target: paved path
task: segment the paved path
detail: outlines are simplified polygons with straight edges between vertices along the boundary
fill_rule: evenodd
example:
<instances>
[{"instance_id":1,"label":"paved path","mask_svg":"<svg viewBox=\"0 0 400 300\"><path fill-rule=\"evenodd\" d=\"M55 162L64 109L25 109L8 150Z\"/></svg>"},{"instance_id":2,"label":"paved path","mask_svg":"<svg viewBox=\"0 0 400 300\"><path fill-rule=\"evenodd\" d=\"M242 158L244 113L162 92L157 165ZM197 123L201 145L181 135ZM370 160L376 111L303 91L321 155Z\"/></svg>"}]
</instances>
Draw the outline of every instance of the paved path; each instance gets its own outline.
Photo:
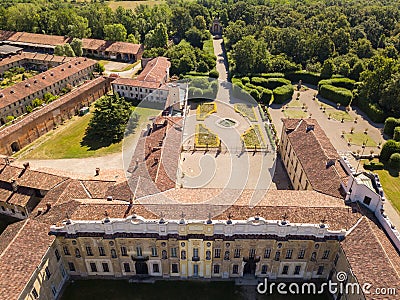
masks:
<instances>
[{"instance_id":1,"label":"paved path","mask_svg":"<svg viewBox=\"0 0 400 300\"><path fill-rule=\"evenodd\" d=\"M219 73L219 78L217 78L221 81L227 81L228 77L228 64L226 54L223 50L224 47L222 38L217 39L214 37L213 41L214 53L217 57L216 68Z\"/></svg>"},{"instance_id":2,"label":"paved path","mask_svg":"<svg viewBox=\"0 0 400 300\"><path fill-rule=\"evenodd\" d=\"M105 72L103 72L107 75L113 74L117 74L121 77L126 78L132 78L141 68L141 63L136 64L132 69L125 71L119 72L111 71L114 70L121 70L130 65L130 63L124 63L111 61L106 64L105 65Z\"/></svg>"}]
</instances>

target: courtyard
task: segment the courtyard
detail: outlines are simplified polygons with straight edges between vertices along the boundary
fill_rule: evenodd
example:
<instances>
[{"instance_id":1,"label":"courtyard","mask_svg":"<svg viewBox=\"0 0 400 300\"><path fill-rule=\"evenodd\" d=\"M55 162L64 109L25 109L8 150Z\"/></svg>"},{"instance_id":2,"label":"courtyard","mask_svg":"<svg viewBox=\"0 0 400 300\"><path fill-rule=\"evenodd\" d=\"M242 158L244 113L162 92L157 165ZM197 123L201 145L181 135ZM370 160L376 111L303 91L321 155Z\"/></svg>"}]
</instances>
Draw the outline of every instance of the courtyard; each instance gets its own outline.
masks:
<instances>
[{"instance_id":1,"label":"courtyard","mask_svg":"<svg viewBox=\"0 0 400 300\"><path fill-rule=\"evenodd\" d=\"M265 129L265 125L256 102L249 99L239 99L234 97L228 82L219 82L219 88L215 99L189 99L187 107L183 136L178 185L183 187L194 188L201 188L268 189L272 181L276 160L276 154Z\"/></svg>"}]
</instances>

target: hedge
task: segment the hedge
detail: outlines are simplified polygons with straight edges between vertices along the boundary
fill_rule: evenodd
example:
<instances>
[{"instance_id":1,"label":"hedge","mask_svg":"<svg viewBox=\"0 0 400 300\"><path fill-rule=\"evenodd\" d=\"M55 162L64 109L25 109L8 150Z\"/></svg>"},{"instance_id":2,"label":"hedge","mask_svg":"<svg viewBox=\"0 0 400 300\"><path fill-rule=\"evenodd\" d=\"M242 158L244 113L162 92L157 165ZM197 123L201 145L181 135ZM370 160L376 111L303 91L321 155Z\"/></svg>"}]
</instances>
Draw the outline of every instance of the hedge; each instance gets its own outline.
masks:
<instances>
[{"instance_id":1,"label":"hedge","mask_svg":"<svg viewBox=\"0 0 400 300\"><path fill-rule=\"evenodd\" d=\"M252 77L251 80L251 84L257 85L272 90L278 87L290 84L292 83L288 80L283 78L266 78L256 77Z\"/></svg>"},{"instance_id":2,"label":"hedge","mask_svg":"<svg viewBox=\"0 0 400 300\"><path fill-rule=\"evenodd\" d=\"M374 122L377 123L382 123L385 121L386 115L384 111L376 104L375 103L371 103L365 100L363 101L359 99L358 100L356 105Z\"/></svg>"},{"instance_id":3,"label":"hedge","mask_svg":"<svg viewBox=\"0 0 400 300\"><path fill-rule=\"evenodd\" d=\"M329 100L335 103L339 103L344 106L346 106L350 105L351 101L352 101L353 95L351 91L347 89L333 86L334 85L325 84L327 85L322 85L319 90L320 95L328 100Z\"/></svg>"},{"instance_id":4,"label":"hedge","mask_svg":"<svg viewBox=\"0 0 400 300\"><path fill-rule=\"evenodd\" d=\"M397 119L393 117L389 117L385 120L384 127L384 133L390 136L391 138L394 134L395 128L399 126L400 126L400 119Z\"/></svg>"},{"instance_id":5,"label":"hedge","mask_svg":"<svg viewBox=\"0 0 400 300\"><path fill-rule=\"evenodd\" d=\"M285 78L293 82L299 82L299 80L302 80L303 83L308 83L317 86L319 81L321 80L320 74L318 73L309 72L304 70L300 71L290 72L285 74Z\"/></svg>"},{"instance_id":6,"label":"hedge","mask_svg":"<svg viewBox=\"0 0 400 300\"><path fill-rule=\"evenodd\" d=\"M382 147L380 155L380 160L386 162L384 161L388 161L393 153L400 153L400 142L397 142L393 140L388 140Z\"/></svg>"},{"instance_id":7,"label":"hedge","mask_svg":"<svg viewBox=\"0 0 400 300\"><path fill-rule=\"evenodd\" d=\"M219 72L216 70L214 69L209 72L209 77L214 78L218 78L219 76Z\"/></svg>"},{"instance_id":8,"label":"hedge","mask_svg":"<svg viewBox=\"0 0 400 300\"><path fill-rule=\"evenodd\" d=\"M390 157L389 161L389 165L393 168L398 169L400 169L400 153L393 153Z\"/></svg>"},{"instance_id":9,"label":"hedge","mask_svg":"<svg viewBox=\"0 0 400 300\"><path fill-rule=\"evenodd\" d=\"M393 137L394 140L398 142L400 141L400 126L396 126L398 127L395 127Z\"/></svg>"},{"instance_id":10,"label":"hedge","mask_svg":"<svg viewBox=\"0 0 400 300\"><path fill-rule=\"evenodd\" d=\"M336 87L344 88L349 90L353 90L354 88L355 81L351 79L347 78L333 78L331 79L326 79L319 81L318 86L318 90L320 90L320 88L322 85L326 85L326 84L335 86Z\"/></svg>"},{"instance_id":11,"label":"hedge","mask_svg":"<svg viewBox=\"0 0 400 300\"><path fill-rule=\"evenodd\" d=\"M364 169L372 171L376 170L380 170L384 169L384 164L381 162L373 162L373 161L369 163L368 162L363 164Z\"/></svg>"},{"instance_id":12,"label":"hedge","mask_svg":"<svg viewBox=\"0 0 400 300\"><path fill-rule=\"evenodd\" d=\"M292 84L288 84L277 88L273 90L274 102L274 103L278 103L281 104L288 100L292 98L294 91L293 85Z\"/></svg>"},{"instance_id":13,"label":"hedge","mask_svg":"<svg viewBox=\"0 0 400 300\"><path fill-rule=\"evenodd\" d=\"M283 78L285 77L284 73L260 73L262 74L257 74L257 77L268 78Z\"/></svg>"}]
</instances>

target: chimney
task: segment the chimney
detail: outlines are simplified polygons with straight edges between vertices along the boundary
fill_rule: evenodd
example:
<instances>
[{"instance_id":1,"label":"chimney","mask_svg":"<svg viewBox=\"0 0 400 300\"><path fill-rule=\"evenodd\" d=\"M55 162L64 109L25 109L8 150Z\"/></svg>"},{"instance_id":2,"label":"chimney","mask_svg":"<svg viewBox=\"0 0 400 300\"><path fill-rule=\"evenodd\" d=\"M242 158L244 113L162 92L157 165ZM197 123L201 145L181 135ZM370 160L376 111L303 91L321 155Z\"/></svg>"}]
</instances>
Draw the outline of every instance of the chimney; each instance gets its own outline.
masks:
<instances>
[{"instance_id":1,"label":"chimney","mask_svg":"<svg viewBox=\"0 0 400 300\"><path fill-rule=\"evenodd\" d=\"M314 130L314 124L308 124L306 129L306 133L307 132Z\"/></svg>"},{"instance_id":2,"label":"chimney","mask_svg":"<svg viewBox=\"0 0 400 300\"><path fill-rule=\"evenodd\" d=\"M51 208L51 203L47 202L46 205L46 211L44 212L48 212Z\"/></svg>"},{"instance_id":3,"label":"chimney","mask_svg":"<svg viewBox=\"0 0 400 300\"><path fill-rule=\"evenodd\" d=\"M29 162L27 162L23 164L23 166L25 170L29 168L30 165Z\"/></svg>"},{"instance_id":4,"label":"chimney","mask_svg":"<svg viewBox=\"0 0 400 300\"><path fill-rule=\"evenodd\" d=\"M12 189L15 193L16 192L18 188L18 184L16 180L11 180L11 183Z\"/></svg>"},{"instance_id":5,"label":"chimney","mask_svg":"<svg viewBox=\"0 0 400 300\"><path fill-rule=\"evenodd\" d=\"M99 176L100 174L100 168L96 168L95 171L95 176Z\"/></svg>"},{"instance_id":6,"label":"chimney","mask_svg":"<svg viewBox=\"0 0 400 300\"><path fill-rule=\"evenodd\" d=\"M107 196L107 201L112 201L113 199L113 197L111 196Z\"/></svg>"}]
</instances>

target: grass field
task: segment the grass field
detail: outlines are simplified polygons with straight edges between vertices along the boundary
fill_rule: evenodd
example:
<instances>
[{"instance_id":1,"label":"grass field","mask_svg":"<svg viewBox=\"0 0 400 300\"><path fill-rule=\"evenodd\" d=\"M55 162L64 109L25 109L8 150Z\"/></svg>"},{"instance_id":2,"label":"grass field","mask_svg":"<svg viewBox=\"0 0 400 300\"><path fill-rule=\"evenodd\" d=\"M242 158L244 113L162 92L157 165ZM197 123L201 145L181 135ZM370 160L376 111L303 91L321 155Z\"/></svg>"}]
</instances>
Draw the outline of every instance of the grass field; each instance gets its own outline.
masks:
<instances>
[{"instance_id":1,"label":"grass field","mask_svg":"<svg viewBox=\"0 0 400 300\"><path fill-rule=\"evenodd\" d=\"M57 129L40 138L31 145L23 149L15 155L21 156L25 159L51 159L74 158L97 157L119 152L121 151L123 142L112 144L106 147L102 147L94 150L88 146L82 145L82 141L85 135L85 132L91 118L91 114L88 114L82 117L76 116L66 122L66 124L61 126ZM140 115L140 124L147 121L149 116L158 114L157 110L145 108L138 108L134 111Z\"/></svg>"},{"instance_id":2,"label":"grass field","mask_svg":"<svg viewBox=\"0 0 400 300\"><path fill-rule=\"evenodd\" d=\"M337 110L335 109L334 111L330 110L327 112L326 113L328 117L330 115L331 118L336 120L338 121L342 121L343 118L343 121L353 121L353 118L345 111Z\"/></svg>"},{"instance_id":3,"label":"grass field","mask_svg":"<svg viewBox=\"0 0 400 300\"><path fill-rule=\"evenodd\" d=\"M120 6L126 9L130 9L134 10L137 6L142 5L140 4L152 6L161 4L165 2L164 0L149 0L147 1L108 1L107 3L109 7L113 10L115 10Z\"/></svg>"},{"instance_id":4,"label":"grass field","mask_svg":"<svg viewBox=\"0 0 400 300\"><path fill-rule=\"evenodd\" d=\"M133 68L138 65L141 61L139 60L132 64L130 64L126 66L121 69L114 69L110 71L112 72L122 72L131 70Z\"/></svg>"},{"instance_id":5,"label":"grass field","mask_svg":"<svg viewBox=\"0 0 400 300\"><path fill-rule=\"evenodd\" d=\"M299 100L294 100L290 101L287 105L289 107L302 107L303 105L303 103Z\"/></svg>"},{"instance_id":6,"label":"grass field","mask_svg":"<svg viewBox=\"0 0 400 300\"><path fill-rule=\"evenodd\" d=\"M242 134L242 137L245 147L250 149L259 148L264 148L265 146L264 138L263 137L260 126L257 124L255 125L250 127L246 132Z\"/></svg>"},{"instance_id":7,"label":"grass field","mask_svg":"<svg viewBox=\"0 0 400 300\"><path fill-rule=\"evenodd\" d=\"M369 147L376 147L377 145L377 143L367 134L365 134L361 132L354 132L353 134L349 133L344 134L346 141L349 142L349 140L351 144L361 146L366 142L366 146Z\"/></svg>"},{"instance_id":8,"label":"grass field","mask_svg":"<svg viewBox=\"0 0 400 300\"><path fill-rule=\"evenodd\" d=\"M285 117L290 118L305 118L309 115L307 113L300 109L287 109L283 111L285 112L284 113Z\"/></svg>"},{"instance_id":9,"label":"grass field","mask_svg":"<svg viewBox=\"0 0 400 300\"><path fill-rule=\"evenodd\" d=\"M383 170L374 170L373 172L378 174L386 196L391 202L394 205L398 212L400 212L400 178L397 174L393 174L396 172L390 172L389 170L385 169ZM393 175L397 175L397 177L395 176Z\"/></svg>"}]
</instances>

